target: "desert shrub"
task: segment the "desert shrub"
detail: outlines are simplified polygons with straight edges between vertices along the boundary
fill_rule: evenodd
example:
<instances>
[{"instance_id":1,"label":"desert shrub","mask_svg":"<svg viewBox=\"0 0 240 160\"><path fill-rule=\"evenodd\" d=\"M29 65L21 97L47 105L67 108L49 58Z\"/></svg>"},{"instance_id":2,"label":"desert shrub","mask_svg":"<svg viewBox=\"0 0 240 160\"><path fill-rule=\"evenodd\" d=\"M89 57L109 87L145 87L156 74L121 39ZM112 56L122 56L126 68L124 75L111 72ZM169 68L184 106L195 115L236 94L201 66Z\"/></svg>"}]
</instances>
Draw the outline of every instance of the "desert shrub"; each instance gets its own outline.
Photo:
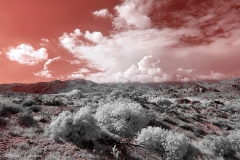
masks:
<instances>
[{"instance_id":1,"label":"desert shrub","mask_svg":"<svg viewBox=\"0 0 240 160\"><path fill-rule=\"evenodd\" d=\"M150 116L147 114L145 110L139 103L133 102L131 100L123 99L118 99L113 102L109 102L98 108L96 112L95 117L99 125L107 129L111 132L127 137L133 136L136 132L140 131L143 127L146 127L150 120Z\"/></svg>"},{"instance_id":2,"label":"desert shrub","mask_svg":"<svg viewBox=\"0 0 240 160\"><path fill-rule=\"evenodd\" d=\"M189 131L193 131L193 127L189 125L184 122L180 122L178 125L178 127L182 128Z\"/></svg>"},{"instance_id":3,"label":"desert shrub","mask_svg":"<svg viewBox=\"0 0 240 160\"><path fill-rule=\"evenodd\" d=\"M66 96L73 99L82 98L85 96L82 94L82 91L75 89L70 92L66 93Z\"/></svg>"},{"instance_id":4,"label":"desert shrub","mask_svg":"<svg viewBox=\"0 0 240 160\"><path fill-rule=\"evenodd\" d=\"M138 145L141 145L149 149L152 149L158 152L162 155L164 159L171 160L179 160L183 158L186 154L188 150L188 138L183 134L165 130L159 127L152 127L150 126L147 128L142 129L135 140Z\"/></svg>"},{"instance_id":5,"label":"desert shrub","mask_svg":"<svg viewBox=\"0 0 240 160\"><path fill-rule=\"evenodd\" d=\"M160 106L171 106L172 104L173 103L169 100L162 97L153 97L155 98L150 98L147 100L151 103L154 103Z\"/></svg>"},{"instance_id":6,"label":"desert shrub","mask_svg":"<svg viewBox=\"0 0 240 160\"><path fill-rule=\"evenodd\" d=\"M40 112L41 111L41 107L38 106L38 105L35 105L31 106L28 108L34 112Z\"/></svg>"},{"instance_id":7,"label":"desert shrub","mask_svg":"<svg viewBox=\"0 0 240 160\"><path fill-rule=\"evenodd\" d=\"M161 99L157 100L156 104L158 105L165 106L171 106L172 102L166 99Z\"/></svg>"},{"instance_id":8,"label":"desert shrub","mask_svg":"<svg viewBox=\"0 0 240 160\"><path fill-rule=\"evenodd\" d=\"M59 106L64 105L63 101L60 99L51 99L53 100L48 100L44 102L44 105L53 106Z\"/></svg>"},{"instance_id":9,"label":"desert shrub","mask_svg":"<svg viewBox=\"0 0 240 160\"><path fill-rule=\"evenodd\" d=\"M235 122L240 122L240 114L234 114L230 116L229 120Z\"/></svg>"},{"instance_id":10,"label":"desert shrub","mask_svg":"<svg viewBox=\"0 0 240 160\"><path fill-rule=\"evenodd\" d=\"M14 114L18 113L22 111L21 107L18 106L18 105L8 102L2 102L4 103L0 103L0 116L6 116L10 114Z\"/></svg>"},{"instance_id":11,"label":"desert shrub","mask_svg":"<svg viewBox=\"0 0 240 160\"><path fill-rule=\"evenodd\" d=\"M37 104L35 100L27 100L23 102L22 105L23 106L27 106L28 107L34 105L36 105Z\"/></svg>"},{"instance_id":12,"label":"desert shrub","mask_svg":"<svg viewBox=\"0 0 240 160\"><path fill-rule=\"evenodd\" d=\"M212 136L208 137L203 140L203 144L207 147L214 151L216 155L225 156L225 157L233 155L237 155L235 154L240 151L240 130L234 130L236 131L232 131L229 135L225 136Z\"/></svg>"},{"instance_id":13,"label":"desert shrub","mask_svg":"<svg viewBox=\"0 0 240 160\"><path fill-rule=\"evenodd\" d=\"M33 115L29 112L23 112L25 113L20 113L18 116L18 123L22 126L26 127L30 127L36 124L36 122L33 117Z\"/></svg>"},{"instance_id":14,"label":"desert shrub","mask_svg":"<svg viewBox=\"0 0 240 160\"><path fill-rule=\"evenodd\" d=\"M54 137L55 136L60 136L60 137L73 142L74 143L79 146L83 146L88 147L89 143L90 145L92 140L97 139L100 133L101 129L95 123L94 118L91 112L91 108L87 106L87 107L80 108L80 109L76 114L69 112L71 111L65 111L58 115L60 116L54 118L48 127L46 127L45 131L47 135Z\"/></svg>"},{"instance_id":15,"label":"desert shrub","mask_svg":"<svg viewBox=\"0 0 240 160\"><path fill-rule=\"evenodd\" d=\"M8 121L4 119L0 118L0 127L2 128L6 126Z\"/></svg>"},{"instance_id":16,"label":"desert shrub","mask_svg":"<svg viewBox=\"0 0 240 160\"><path fill-rule=\"evenodd\" d=\"M110 95L110 97L114 98L127 97L125 98L129 97L129 93L123 90L114 90L116 91L112 91Z\"/></svg>"}]
</instances>

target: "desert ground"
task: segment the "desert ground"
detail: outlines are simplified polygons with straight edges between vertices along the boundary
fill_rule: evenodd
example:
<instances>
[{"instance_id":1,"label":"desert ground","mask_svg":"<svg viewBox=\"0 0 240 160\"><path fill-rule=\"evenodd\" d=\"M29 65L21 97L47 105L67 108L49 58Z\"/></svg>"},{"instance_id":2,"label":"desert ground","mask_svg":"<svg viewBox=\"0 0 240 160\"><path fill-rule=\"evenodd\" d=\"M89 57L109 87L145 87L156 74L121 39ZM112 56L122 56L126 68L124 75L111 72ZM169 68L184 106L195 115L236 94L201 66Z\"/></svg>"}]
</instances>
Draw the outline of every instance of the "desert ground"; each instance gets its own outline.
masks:
<instances>
[{"instance_id":1,"label":"desert ground","mask_svg":"<svg viewBox=\"0 0 240 160\"><path fill-rule=\"evenodd\" d=\"M82 79L63 81L42 82L33 84L0 84L0 159L23 160L92 160L161 160L236 160L240 159L240 78L216 82L203 82L144 84L99 84Z\"/></svg>"}]
</instances>

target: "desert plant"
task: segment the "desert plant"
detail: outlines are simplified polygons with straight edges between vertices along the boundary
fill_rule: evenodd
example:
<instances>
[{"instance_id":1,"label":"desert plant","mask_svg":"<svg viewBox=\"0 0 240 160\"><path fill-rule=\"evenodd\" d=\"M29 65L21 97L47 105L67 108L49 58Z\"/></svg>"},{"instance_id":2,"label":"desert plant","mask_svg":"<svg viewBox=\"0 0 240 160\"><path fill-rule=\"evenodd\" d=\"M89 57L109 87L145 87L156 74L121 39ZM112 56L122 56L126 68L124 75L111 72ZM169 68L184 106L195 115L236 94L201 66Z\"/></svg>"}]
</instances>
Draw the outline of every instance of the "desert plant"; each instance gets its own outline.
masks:
<instances>
[{"instance_id":1,"label":"desert plant","mask_svg":"<svg viewBox=\"0 0 240 160\"><path fill-rule=\"evenodd\" d=\"M165 130L159 127L153 127L149 126L149 127L142 129L140 133L137 136L135 140L138 145L141 145L149 149L150 149L154 150L158 152L162 155L164 159L171 160L179 160L183 158L186 154L188 150L188 138L183 134Z\"/></svg>"},{"instance_id":2,"label":"desert plant","mask_svg":"<svg viewBox=\"0 0 240 160\"><path fill-rule=\"evenodd\" d=\"M92 140L96 140L97 138L100 134L101 129L95 124L94 118L91 112L91 108L87 106L87 107L80 108L80 109L76 114L72 113L69 111L65 111L61 113L58 117L53 118L53 119L49 126L46 127L45 131L47 135L52 136L59 136L72 142L79 146L90 147L87 145L90 145Z\"/></svg>"},{"instance_id":3,"label":"desert plant","mask_svg":"<svg viewBox=\"0 0 240 160\"><path fill-rule=\"evenodd\" d=\"M95 117L98 123L101 127L106 128L110 131L116 134L123 135L121 136L129 137L134 136L136 132L140 131L143 127L146 127L150 120L150 116L146 113L145 109L138 103L125 99L119 99L112 102L107 103L102 106L99 107L96 112Z\"/></svg>"},{"instance_id":4,"label":"desert plant","mask_svg":"<svg viewBox=\"0 0 240 160\"><path fill-rule=\"evenodd\" d=\"M35 102L37 101L30 99L32 100L27 100L22 103L22 106L25 106L27 107L38 104Z\"/></svg>"},{"instance_id":5,"label":"desert plant","mask_svg":"<svg viewBox=\"0 0 240 160\"><path fill-rule=\"evenodd\" d=\"M214 151L216 155L224 156L227 157L235 154L240 151L240 130L237 130L233 131L229 134L226 136L215 136L215 135L204 138L203 141L204 146L208 147L209 148Z\"/></svg>"},{"instance_id":6,"label":"desert plant","mask_svg":"<svg viewBox=\"0 0 240 160\"><path fill-rule=\"evenodd\" d=\"M29 112L25 111L27 112L21 113L18 115L18 123L22 126L26 127L30 127L36 124L36 122L33 117L33 115Z\"/></svg>"},{"instance_id":7,"label":"desert plant","mask_svg":"<svg viewBox=\"0 0 240 160\"><path fill-rule=\"evenodd\" d=\"M10 114L15 114L21 112L22 110L19 106L10 102L5 102L1 103L0 101L0 116L6 116Z\"/></svg>"},{"instance_id":8,"label":"desert plant","mask_svg":"<svg viewBox=\"0 0 240 160\"><path fill-rule=\"evenodd\" d=\"M150 98L147 100L151 103L154 103L160 106L171 106L172 104L173 103L169 100L165 98L161 97L153 97L155 98Z\"/></svg>"},{"instance_id":9,"label":"desert plant","mask_svg":"<svg viewBox=\"0 0 240 160\"><path fill-rule=\"evenodd\" d=\"M35 105L31 106L28 108L34 112L40 112L41 111L41 107L38 106L38 105Z\"/></svg>"},{"instance_id":10,"label":"desert plant","mask_svg":"<svg viewBox=\"0 0 240 160\"><path fill-rule=\"evenodd\" d=\"M167 99L160 99L158 100L157 100L156 104L162 106L171 106L172 102Z\"/></svg>"},{"instance_id":11,"label":"desert plant","mask_svg":"<svg viewBox=\"0 0 240 160\"><path fill-rule=\"evenodd\" d=\"M82 94L82 91L75 89L70 92L66 93L66 96L73 99L82 98L85 96Z\"/></svg>"}]
</instances>

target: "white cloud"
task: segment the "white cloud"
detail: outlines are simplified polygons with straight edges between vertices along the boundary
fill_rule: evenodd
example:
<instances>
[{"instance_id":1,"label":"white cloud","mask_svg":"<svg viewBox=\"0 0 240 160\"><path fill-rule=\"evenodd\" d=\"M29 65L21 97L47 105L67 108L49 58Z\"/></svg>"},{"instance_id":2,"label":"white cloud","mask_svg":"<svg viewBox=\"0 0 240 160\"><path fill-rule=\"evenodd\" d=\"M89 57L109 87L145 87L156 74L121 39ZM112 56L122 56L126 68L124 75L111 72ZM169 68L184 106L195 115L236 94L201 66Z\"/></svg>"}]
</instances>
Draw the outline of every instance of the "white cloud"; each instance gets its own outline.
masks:
<instances>
[{"instance_id":1,"label":"white cloud","mask_svg":"<svg viewBox=\"0 0 240 160\"><path fill-rule=\"evenodd\" d=\"M119 16L115 18L115 22L113 23L116 25L120 25L117 23L122 23L121 20L123 20L127 23L126 24L134 26L139 29L146 29L151 27L151 21L150 17L147 16L146 13L144 13L142 9L137 7L137 1L126 1L126 2L119 6L116 6L115 8L119 15Z\"/></svg>"},{"instance_id":2,"label":"white cloud","mask_svg":"<svg viewBox=\"0 0 240 160\"><path fill-rule=\"evenodd\" d=\"M114 73L120 70L124 70L133 64L139 61L145 56L150 54L154 56L155 54L162 54L158 51L174 44L178 42L178 40L171 37L172 36L184 33L187 31L181 30L177 32L173 30L166 29L161 31L156 29L148 29L146 30L134 30L117 33L109 36L102 39L102 34L99 33L100 36L95 37L101 37L100 39L96 38L98 43L94 45L90 45L80 40L72 33L68 34L66 33L61 37L59 38L61 45L70 51L75 57L80 59L83 58L89 60L91 67L94 67L103 71Z\"/></svg>"},{"instance_id":3,"label":"white cloud","mask_svg":"<svg viewBox=\"0 0 240 160\"><path fill-rule=\"evenodd\" d=\"M82 63L78 60L74 60L72 61L70 60L65 60L68 62L73 65L74 64L80 64Z\"/></svg>"},{"instance_id":4,"label":"white cloud","mask_svg":"<svg viewBox=\"0 0 240 160\"><path fill-rule=\"evenodd\" d=\"M70 78L68 79L74 79L81 78L79 79L83 78L85 78L87 77L83 75L90 72L88 69L84 68L80 68L77 72L74 72L66 77Z\"/></svg>"},{"instance_id":5,"label":"white cloud","mask_svg":"<svg viewBox=\"0 0 240 160\"><path fill-rule=\"evenodd\" d=\"M115 7L117 15L112 19L114 29L109 36L103 36L101 32L92 32L86 31L85 34L78 32L68 34L66 33L59 38L61 45L67 49L73 54L75 58L83 59L89 62L87 68L100 70L100 73L90 72L86 78L100 82L119 82L138 81L142 82L155 81L163 81L167 80L176 81L185 81L222 78L232 76L227 73L238 73L240 66L238 60L240 56L239 52L240 40L239 24L237 20L237 11L229 8L237 6L232 4L228 5L229 14L224 4L229 2L220 2L213 7L203 4L202 2L197 5L191 3L183 3L183 8L180 10L171 8L170 6L178 5L179 1L167 1L163 2L152 0L124 0L122 4ZM96 16L101 15L103 18L109 11L104 9L93 13ZM157 59L161 59L161 63L150 63L151 59L147 55L151 55ZM75 72L75 77L80 77L87 74L79 72ZM200 11L199 6L204 7L204 12ZM165 17L173 17L171 21ZM189 5L193 5L190 10ZM95 43L87 43L90 41Z\"/></svg>"},{"instance_id":6,"label":"white cloud","mask_svg":"<svg viewBox=\"0 0 240 160\"><path fill-rule=\"evenodd\" d=\"M171 77L162 71L161 67L160 69L159 66L160 60L150 55L149 56L145 56L141 61L137 63L137 67L136 65L133 65L125 71L123 72L120 71L116 73L110 75L105 75L100 73L95 75L88 76L87 78L89 79L96 80L99 82L139 82L143 83L154 82L161 82L171 80Z\"/></svg>"},{"instance_id":7,"label":"white cloud","mask_svg":"<svg viewBox=\"0 0 240 160\"><path fill-rule=\"evenodd\" d=\"M79 73L72 73L72 74L67 76L69 80L70 79L84 79L85 77L83 74Z\"/></svg>"},{"instance_id":8,"label":"white cloud","mask_svg":"<svg viewBox=\"0 0 240 160\"><path fill-rule=\"evenodd\" d=\"M86 33L84 35L85 38L91 41L96 43L100 43L101 42L105 39L101 32L95 32L91 33L88 31L86 31Z\"/></svg>"},{"instance_id":9,"label":"white cloud","mask_svg":"<svg viewBox=\"0 0 240 160\"><path fill-rule=\"evenodd\" d=\"M32 46L24 44L21 44L15 48L11 47L7 53L6 53L8 57L11 61L16 61L21 64L32 65L34 65L41 61L46 60L48 58L48 54L46 49L44 48L40 48L39 50L35 50Z\"/></svg>"},{"instance_id":10,"label":"white cloud","mask_svg":"<svg viewBox=\"0 0 240 160\"><path fill-rule=\"evenodd\" d=\"M36 73L34 73L35 76L49 78L53 78L51 74L51 71L49 70L42 70Z\"/></svg>"},{"instance_id":11,"label":"white cloud","mask_svg":"<svg viewBox=\"0 0 240 160\"><path fill-rule=\"evenodd\" d=\"M45 62L43 70L40 71L36 73L34 73L35 76L49 78L53 78L53 77L50 70L48 69L48 65L52 64L51 63L60 59L59 55L58 57L57 57L50 59L49 59Z\"/></svg>"},{"instance_id":12,"label":"white cloud","mask_svg":"<svg viewBox=\"0 0 240 160\"><path fill-rule=\"evenodd\" d=\"M106 9L102 9L98 11L93 12L93 15L97 17L106 18L107 17L111 18L113 16L109 13L108 9L104 8Z\"/></svg>"},{"instance_id":13,"label":"white cloud","mask_svg":"<svg viewBox=\"0 0 240 160\"><path fill-rule=\"evenodd\" d=\"M227 78L227 76L222 73L215 72L211 71L210 74L203 75L199 75L198 74L197 79L202 80L222 80Z\"/></svg>"},{"instance_id":14,"label":"white cloud","mask_svg":"<svg viewBox=\"0 0 240 160\"><path fill-rule=\"evenodd\" d=\"M46 43L49 43L49 40L46 38L43 38L40 40Z\"/></svg>"}]
</instances>

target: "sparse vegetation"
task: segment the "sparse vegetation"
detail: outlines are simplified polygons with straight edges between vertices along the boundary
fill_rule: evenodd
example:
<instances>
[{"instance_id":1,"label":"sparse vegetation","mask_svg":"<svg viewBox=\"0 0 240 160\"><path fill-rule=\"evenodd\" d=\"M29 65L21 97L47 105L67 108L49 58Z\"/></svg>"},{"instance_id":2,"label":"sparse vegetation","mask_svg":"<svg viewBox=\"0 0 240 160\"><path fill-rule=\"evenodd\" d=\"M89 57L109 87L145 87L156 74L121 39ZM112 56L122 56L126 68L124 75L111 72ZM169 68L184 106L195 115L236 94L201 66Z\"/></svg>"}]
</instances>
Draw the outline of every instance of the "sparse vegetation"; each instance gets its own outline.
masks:
<instances>
[{"instance_id":1,"label":"sparse vegetation","mask_svg":"<svg viewBox=\"0 0 240 160\"><path fill-rule=\"evenodd\" d=\"M0 102L0 116L8 116L10 114L14 114L18 113L22 111L21 107L17 105L10 102Z\"/></svg>"},{"instance_id":2,"label":"sparse vegetation","mask_svg":"<svg viewBox=\"0 0 240 160\"><path fill-rule=\"evenodd\" d=\"M20 113L18 116L18 121L21 126L27 127L31 127L36 124L36 122L33 118L32 114L29 112L23 112L25 113Z\"/></svg>"},{"instance_id":3,"label":"sparse vegetation","mask_svg":"<svg viewBox=\"0 0 240 160\"><path fill-rule=\"evenodd\" d=\"M185 84L174 86L161 85L153 88L145 86L122 84L99 84L89 85L85 81L83 84L62 90L57 94L55 89L53 93L43 93L39 94L29 93L17 93L7 92L7 94L0 95L0 154L18 154L23 159L101 159L111 160L114 159L143 160L147 159L152 160L160 159L167 160L182 159L180 160L205 159L240 159L239 137L240 121L240 96L238 90L231 91L228 86L215 84L203 84L199 85ZM214 92L215 88L221 92ZM3 159L7 157L0 157Z\"/></svg>"},{"instance_id":4,"label":"sparse vegetation","mask_svg":"<svg viewBox=\"0 0 240 160\"><path fill-rule=\"evenodd\" d=\"M27 100L22 103L22 106L28 107L34 105L38 104L37 103L35 100L29 99L31 100Z\"/></svg>"},{"instance_id":5,"label":"sparse vegetation","mask_svg":"<svg viewBox=\"0 0 240 160\"><path fill-rule=\"evenodd\" d=\"M236 152L240 151L240 130L236 130L234 131L233 131L226 136L211 136L204 138L204 140L203 144L210 149L213 150L216 155L225 156L223 157L228 157L236 155Z\"/></svg>"}]
</instances>

